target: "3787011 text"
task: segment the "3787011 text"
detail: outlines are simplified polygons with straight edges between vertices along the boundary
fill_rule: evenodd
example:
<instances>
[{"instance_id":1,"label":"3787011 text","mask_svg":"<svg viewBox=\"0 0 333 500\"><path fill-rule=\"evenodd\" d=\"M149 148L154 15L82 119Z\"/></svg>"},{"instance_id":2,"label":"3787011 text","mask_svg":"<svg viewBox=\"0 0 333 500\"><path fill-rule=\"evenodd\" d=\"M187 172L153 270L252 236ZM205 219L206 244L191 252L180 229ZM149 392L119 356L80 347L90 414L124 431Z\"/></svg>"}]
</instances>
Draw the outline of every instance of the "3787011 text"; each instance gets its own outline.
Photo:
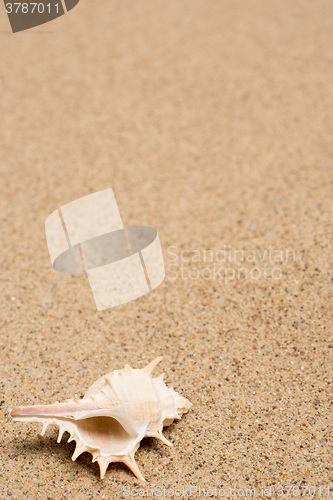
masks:
<instances>
[{"instance_id":1,"label":"3787011 text","mask_svg":"<svg viewBox=\"0 0 333 500\"><path fill-rule=\"evenodd\" d=\"M47 13L49 14L54 13L58 14L60 11L59 2L57 3L29 2L9 2L5 4L7 14L19 14L17 13L30 14L37 13L42 14Z\"/></svg>"}]
</instances>

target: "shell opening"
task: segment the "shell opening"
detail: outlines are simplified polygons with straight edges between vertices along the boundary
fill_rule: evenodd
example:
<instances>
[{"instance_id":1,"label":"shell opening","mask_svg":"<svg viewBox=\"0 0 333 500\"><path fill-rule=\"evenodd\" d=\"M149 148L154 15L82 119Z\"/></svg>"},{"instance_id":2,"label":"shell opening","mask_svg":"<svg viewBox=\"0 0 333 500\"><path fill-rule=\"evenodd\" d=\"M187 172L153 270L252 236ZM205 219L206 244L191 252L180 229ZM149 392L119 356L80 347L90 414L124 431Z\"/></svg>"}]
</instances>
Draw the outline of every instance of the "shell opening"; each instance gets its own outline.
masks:
<instances>
[{"instance_id":1,"label":"shell opening","mask_svg":"<svg viewBox=\"0 0 333 500\"><path fill-rule=\"evenodd\" d=\"M120 422L114 418L106 416L96 416L76 421L77 430L82 437L85 443L90 445L93 448L99 448L101 452L110 452L111 449L113 454L122 453L124 450L124 443L128 442L135 436L124 429Z\"/></svg>"}]
</instances>

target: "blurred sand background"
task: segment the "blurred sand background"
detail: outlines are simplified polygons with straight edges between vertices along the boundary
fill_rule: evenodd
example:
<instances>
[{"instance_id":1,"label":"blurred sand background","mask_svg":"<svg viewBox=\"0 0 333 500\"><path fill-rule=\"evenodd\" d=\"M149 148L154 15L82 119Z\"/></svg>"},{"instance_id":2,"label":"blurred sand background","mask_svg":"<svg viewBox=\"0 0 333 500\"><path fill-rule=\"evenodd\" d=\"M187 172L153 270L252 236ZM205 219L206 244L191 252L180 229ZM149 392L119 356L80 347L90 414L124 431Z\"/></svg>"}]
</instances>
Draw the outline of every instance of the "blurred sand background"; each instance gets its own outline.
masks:
<instances>
[{"instance_id":1,"label":"blurred sand background","mask_svg":"<svg viewBox=\"0 0 333 500\"><path fill-rule=\"evenodd\" d=\"M82 1L69 14L35 29L12 35L2 3L0 7L0 58L1 280L1 452L0 489L2 498L124 498L123 486L138 487L142 485L124 465L110 465L104 480L100 482L98 467L86 453L73 463L74 443L56 443L57 429L51 426L42 439L39 424L12 423L8 411L17 404L49 403L81 394L100 376L127 363L139 368L159 354L165 357L155 373L166 372L166 381L193 402L191 411L164 433L175 444L172 449L153 439L144 440L135 457L150 486L178 487L191 485L255 488L294 485L326 486L332 479L330 464L332 441L330 404L332 364L332 301L333 5L331 1L250 0ZM159 230L168 275L158 290L130 303L98 313L86 278L57 273L51 268L44 233L44 220L56 208L73 199L112 186L125 224L147 224ZM240 276L237 280L172 278L169 247L175 251L220 250L226 247L246 251L270 249L295 252L295 258L279 262L280 278ZM204 268L206 263L182 262L185 270ZM248 270L264 263L245 263Z\"/></svg>"}]
</instances>

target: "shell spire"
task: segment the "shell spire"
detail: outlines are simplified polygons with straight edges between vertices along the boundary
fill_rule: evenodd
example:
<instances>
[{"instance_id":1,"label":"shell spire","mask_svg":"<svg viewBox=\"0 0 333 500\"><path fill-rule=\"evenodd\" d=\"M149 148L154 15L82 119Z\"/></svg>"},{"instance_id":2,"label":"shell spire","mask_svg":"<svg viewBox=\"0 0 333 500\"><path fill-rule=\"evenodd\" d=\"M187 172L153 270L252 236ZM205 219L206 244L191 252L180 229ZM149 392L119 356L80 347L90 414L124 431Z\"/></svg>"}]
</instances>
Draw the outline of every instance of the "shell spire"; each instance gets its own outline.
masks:
<instances>
[{"instance_id":1,"label":"shell spire","mask_svg":"<svg viewBox=\"0 0 333 500\"><path fill-rule=\"evenodd\" d=\"M76 447L72 457L73 462L84 452L89 452L92 456L92 461L98 463L100 470L100 477L103 478L110 463L119 462L125 463L139 480L145 481L135 461L134 455L144 437L155 437L168 446L173 446L171 442L166 439L162 432L164 426L170 425L175 419L179 419L191 407L191 403L171 388L167 387L163 380L163 375L153 378L151 373L163 357L158 357L142 369L133 369L127 364L123 370L115 370L98 379L87 391L81 400L76 394L73 399L48 405L21 406L13 408L10 414L15 421L37 421L43 423L42 436L50 424L56 424L59 428L58 443L66 431L71 434L67 442L76 441Z\"/></svg>"}]
</instances>

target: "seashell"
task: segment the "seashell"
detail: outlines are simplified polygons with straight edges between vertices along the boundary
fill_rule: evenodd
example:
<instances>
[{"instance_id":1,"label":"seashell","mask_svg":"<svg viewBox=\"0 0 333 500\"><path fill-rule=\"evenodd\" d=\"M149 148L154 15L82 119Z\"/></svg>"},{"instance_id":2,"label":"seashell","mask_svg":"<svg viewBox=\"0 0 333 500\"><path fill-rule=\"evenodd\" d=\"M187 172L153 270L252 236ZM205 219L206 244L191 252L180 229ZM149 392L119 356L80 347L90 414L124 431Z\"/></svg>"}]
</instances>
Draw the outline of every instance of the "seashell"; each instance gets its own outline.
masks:
<instances>
[{"instance_id":1,"label":"seashell","mask_svg":"<svg viewBox=\"0 0 333 500\"><path fill-rule=\"evenodd\" d=\"M88 390L82 399L76 396L61 403L57 402L50 405L38 405L13 408L10 413L15 421L35 421L43 423L42 436L50 424L55 424L59 426L58 443L66 430L70 435L68 442L76 440L76 448L72 457L73 462L82 452L89 452L92 456L92 462L98 461L102 480L109 464L113 462L122 462L128 466L139 480L145 481L136 463L134 455L144 437L155 437L167 445L172 446L162 433L163 427L169 425L176 419L180 419L182 415L190 409L191 403L172 389L167 387L163 380L164 373L156 378L152 378L152 371L163 357L159 357L142 369L133 369L127 364L124 369L108 373L96 381Z\"/></svg>"}]
</instances>

